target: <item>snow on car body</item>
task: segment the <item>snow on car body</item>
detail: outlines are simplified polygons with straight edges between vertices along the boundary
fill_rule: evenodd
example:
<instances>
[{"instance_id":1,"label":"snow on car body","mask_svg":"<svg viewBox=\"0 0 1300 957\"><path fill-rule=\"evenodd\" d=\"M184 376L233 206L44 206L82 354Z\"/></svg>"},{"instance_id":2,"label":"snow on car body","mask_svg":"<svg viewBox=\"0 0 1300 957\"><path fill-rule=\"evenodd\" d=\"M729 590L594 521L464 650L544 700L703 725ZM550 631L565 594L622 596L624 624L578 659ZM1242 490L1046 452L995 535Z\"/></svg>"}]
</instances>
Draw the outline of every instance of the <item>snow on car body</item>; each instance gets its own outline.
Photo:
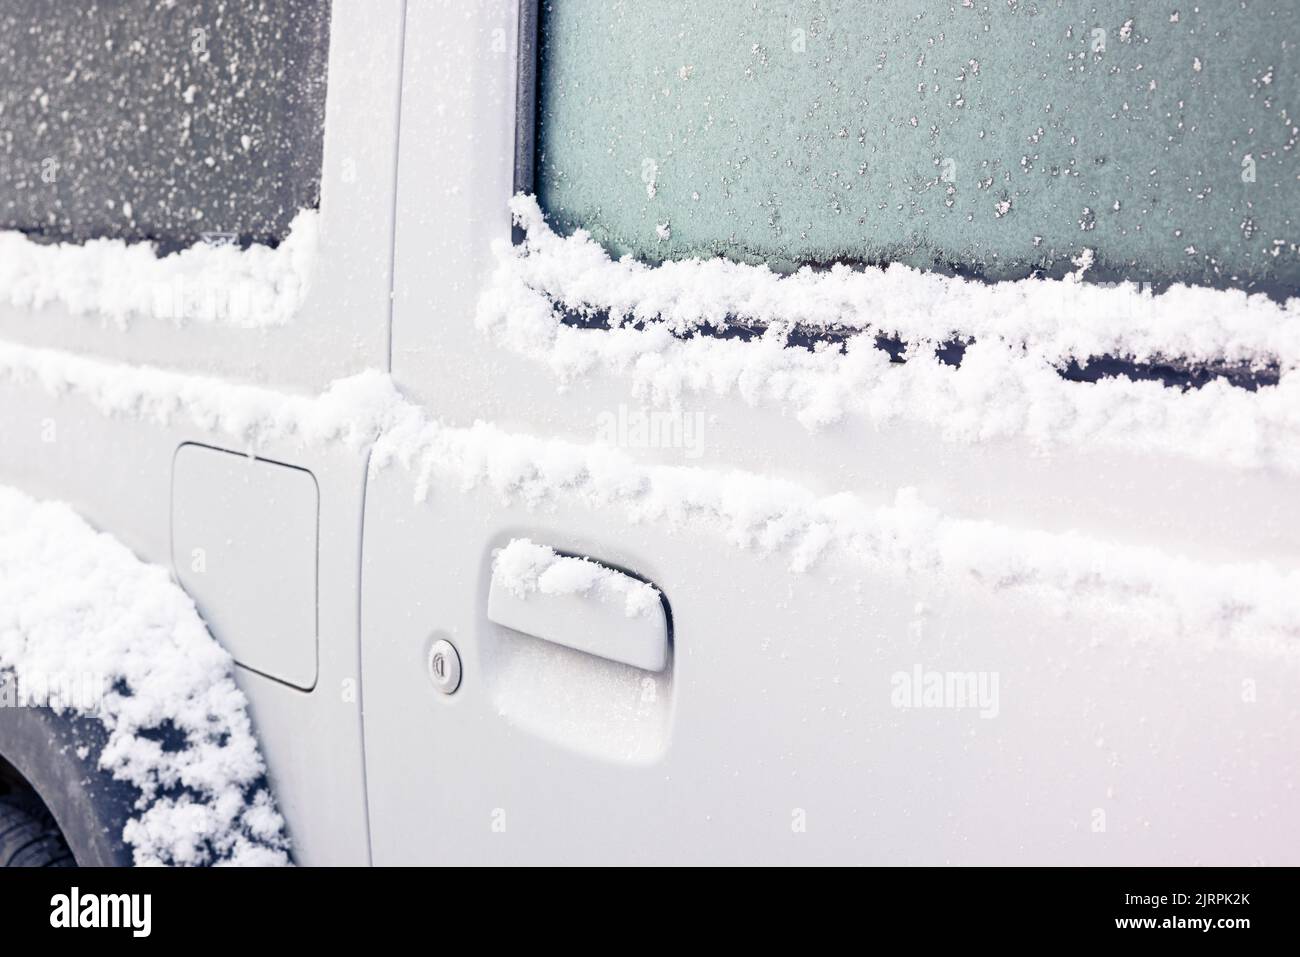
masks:
<instances>
[{"instance_id":1,"label":"snow on car body","mask_svg":"<svg viewBox=\"0 0 1300 957\"><path fill-rule=\"evenodd\" d=\"M1014 178L1046 166L1037 125L1002 181L920 144L918 172L897 195L947 197L1032 250L1037 232L1064 237L1046 278L988 271L989 284L938 274L921 262L799 270L773 253L692 261L690 207L706 162L586 152L593 171L629 190L628 223L587 222L558 208L536 135L564 160L563 114L532 106L584 82L558 57L536 70L538 5L494 0L449 15L441 4L332 4L318 213L308 216L311 256L216 248L213 267L266 283L263 310L99 308L61 294L0 291L0 479L40 498L59 498L188 585L215 637L232 651L297 861L310 864L486 862L1295 863L1300 834L1287 800L1299 777L1293 738L1300 630L1294 529L1300 526L1296 300L1202 282L1161 291L1107 284L1107 213L1136 215L1129 200L1072 211L1065 231ZM628 66L626 93L672 104L792 70L836 35L796 3L711 77L706 59ZM927 134L926 110L972 111L996 57L961 56L959 81L897 48L879 62L924 72L924 106L863 115L892 125L888 144ZM1058 65L1069 78L1185 41L1177 25L1118 21L1104 43L1077 27ZM660 620L664 653L629 663L619 637ZM499 571L533 550L563 570L553 587ZM609 614L601 583L613 582L654 616ZM1224 377L1175 385L1137 373L1164 363L1175 377L1209 365ZM31 252L11 273L39 291L48 253ZM1123 360L1130 375L1081 382L1089 362ZM870 140L864 125L813 127L833 143ZM508 616L492 609L493 581L515 601ZM619 228L636 233L636 256L620 259ZM1147 267L1174 276L1165 243ZM452 646L460 683L439 680ZM571 59L590 38L570 23ZM1241 155L1224 175L1243 188Z\"/></svg>"}]
</instances>

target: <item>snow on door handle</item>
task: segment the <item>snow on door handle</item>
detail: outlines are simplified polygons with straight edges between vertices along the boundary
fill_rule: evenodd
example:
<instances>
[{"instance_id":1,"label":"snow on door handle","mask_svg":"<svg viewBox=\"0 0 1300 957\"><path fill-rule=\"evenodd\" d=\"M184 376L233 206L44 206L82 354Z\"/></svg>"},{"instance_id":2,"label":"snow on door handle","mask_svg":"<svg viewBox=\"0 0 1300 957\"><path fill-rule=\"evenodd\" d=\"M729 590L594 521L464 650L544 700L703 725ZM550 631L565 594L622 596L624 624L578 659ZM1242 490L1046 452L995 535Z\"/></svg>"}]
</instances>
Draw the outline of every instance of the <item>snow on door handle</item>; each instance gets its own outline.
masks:
<instances>
[{"instance_id":1,"label":"snow on door handle","mask_svg":"<svg viewBox=\"0 0 1300 957\"><path fill-rule=\"evenodd\" d=\"M653 585L590 559L565 555L526 539L515 539L494 554L487 617L494 623L577 650L653 672L665 670L668 660L668 620L660 591Z\"/></svg>"}]
</instances>

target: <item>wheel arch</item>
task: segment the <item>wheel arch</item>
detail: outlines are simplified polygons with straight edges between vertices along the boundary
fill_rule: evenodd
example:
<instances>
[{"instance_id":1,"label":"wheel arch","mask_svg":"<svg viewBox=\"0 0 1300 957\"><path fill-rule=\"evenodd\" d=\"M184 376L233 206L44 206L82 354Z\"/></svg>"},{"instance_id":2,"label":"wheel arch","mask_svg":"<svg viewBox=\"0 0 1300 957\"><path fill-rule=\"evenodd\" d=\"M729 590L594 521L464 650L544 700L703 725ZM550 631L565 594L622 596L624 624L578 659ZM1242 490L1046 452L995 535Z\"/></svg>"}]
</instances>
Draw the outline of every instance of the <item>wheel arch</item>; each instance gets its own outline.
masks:
<instances>
[{"instance_id":1,"label":"wheel arch","mask_svg":"<svg viewBox=\"0 0 1300 957\"><path fill-rule=\"evenodd\" d=\"M132 866L133 855L123 838L123 829L134 814L138 792L131 785L115 780L96 763L108 733L96 719L68 711L59 714L46 707L0 707L0 758L20 776L51 813L79 866Z\"/></svg>"}]
</instances>

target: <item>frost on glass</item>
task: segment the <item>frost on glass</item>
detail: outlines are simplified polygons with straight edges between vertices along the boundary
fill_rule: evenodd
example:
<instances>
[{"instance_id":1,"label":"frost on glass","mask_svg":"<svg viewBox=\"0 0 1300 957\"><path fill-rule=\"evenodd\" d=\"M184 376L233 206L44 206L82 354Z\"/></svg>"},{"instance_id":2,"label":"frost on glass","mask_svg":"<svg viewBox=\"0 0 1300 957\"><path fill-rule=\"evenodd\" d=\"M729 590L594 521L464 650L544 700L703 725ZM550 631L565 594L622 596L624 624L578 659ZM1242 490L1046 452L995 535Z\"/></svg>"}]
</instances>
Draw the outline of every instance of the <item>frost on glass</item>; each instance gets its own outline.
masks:
<instances>
[{"instance_id":1,"label":"frost on glass","mask_svg":"<svg viewBox=\"0 0 1300 957\"><path fill-rule=\"evenodd\" d=\"M158 241L163 249L185 246L212 234L273 245L285 236L296 212L318 205L329 28L328 0L71 0L5 0L0 3L0 229L20 230L37 239L82 241L98 237Z\"/></svg>"},{"instance_id":2,"label":"frost on glass","mask_svg":"<svg viewBox=\"0 0 1300 957\"><path fill-rule=\"evenodd\" d=\"M694 0L648 3L607 0L543 0L536 191L551 223L564 232L583 226L614 255L629 253L648 261L715 255L787 269L801 263L892 261L996 279L1067 272L1085 248L1096 251L1089 277L1244 287L1286 293L1300 288L1296 73L1300 18L1288 0L1224 0L1066 3L1055 0L787 0Z\"/></svg>"}]
</instances>

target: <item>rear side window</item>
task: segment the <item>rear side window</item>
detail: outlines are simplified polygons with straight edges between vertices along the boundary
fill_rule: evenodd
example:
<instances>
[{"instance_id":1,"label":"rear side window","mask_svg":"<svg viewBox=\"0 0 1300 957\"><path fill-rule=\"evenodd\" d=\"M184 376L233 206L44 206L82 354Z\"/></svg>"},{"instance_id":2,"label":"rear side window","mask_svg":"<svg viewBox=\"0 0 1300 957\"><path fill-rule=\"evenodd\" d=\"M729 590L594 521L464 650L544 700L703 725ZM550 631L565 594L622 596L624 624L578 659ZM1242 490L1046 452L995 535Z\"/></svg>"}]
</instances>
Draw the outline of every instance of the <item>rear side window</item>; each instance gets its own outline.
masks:
<instances>
[{"instance_id":1,"label":"rear side window","mask_svg":"<svg viewBox=\"0 0 1300 957\"><path fill-rule=\"evenodd\" d=\"M318 206L330 14L328 0L68 0L8 0L0 5L0 228L22 231L39 240L81 242L98 237L157 242L163 252L216 236L274 245L285 236L297 210Z\"/></svg>"},{"instance_id":2,"label":"rear side window","mask_svg":"<svg viewBox=\"0 0 1300 957\"><path fill-rule=\"evenodd\" d=\"M806 263L893 262L996 279L1064 274L1086 248L1096 256L1090 278L1192 283L1294 293L1300 287L1297 59L1300 55L1300 22L1284 0L1217 0L1159 5L1104 0L1081 5L1050 0L889 0L770 0L643 3L542 1L540 11L535 190L550 223L564 233L582 226L612 253L649 261L717 255L787 270Z\"/></svg>"}]
</instances>

